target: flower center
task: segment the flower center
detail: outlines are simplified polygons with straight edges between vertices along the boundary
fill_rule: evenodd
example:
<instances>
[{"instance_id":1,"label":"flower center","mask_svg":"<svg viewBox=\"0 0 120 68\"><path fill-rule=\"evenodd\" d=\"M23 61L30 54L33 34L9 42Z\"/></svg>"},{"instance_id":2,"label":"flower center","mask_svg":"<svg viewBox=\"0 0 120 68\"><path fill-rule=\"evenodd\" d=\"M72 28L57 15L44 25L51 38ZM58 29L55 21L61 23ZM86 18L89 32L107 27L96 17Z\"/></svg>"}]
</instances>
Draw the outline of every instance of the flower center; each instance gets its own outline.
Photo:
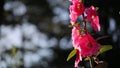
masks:
<instances>
[{"instance_id":1,"label":"flower center","mask_svg":"<svg viewBox=\"0 0 120 68\"><path fill-rule=\"evenodd\" d=\"M92 43L90 41L87 46L90 48L92 48Z\"/></svg>"}]
</instances>

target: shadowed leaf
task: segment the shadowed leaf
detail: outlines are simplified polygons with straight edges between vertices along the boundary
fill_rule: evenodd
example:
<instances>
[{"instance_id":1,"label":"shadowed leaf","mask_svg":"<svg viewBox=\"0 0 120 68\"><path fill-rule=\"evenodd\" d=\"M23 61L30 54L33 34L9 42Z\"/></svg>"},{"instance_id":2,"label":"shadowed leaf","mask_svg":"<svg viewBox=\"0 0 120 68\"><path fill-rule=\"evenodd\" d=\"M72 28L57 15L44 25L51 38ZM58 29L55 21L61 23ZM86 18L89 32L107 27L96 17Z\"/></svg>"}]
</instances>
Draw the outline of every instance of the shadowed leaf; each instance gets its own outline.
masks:
<instances>
[{"instance_id":1,"label":"shadowed leaf","mask_svg":"<svg viewBox=\"0 0 120 68\"><path fill-rule=\"evenodd\" d=\"M88 61L89 59L89 57L87 57L83 60ZM95 60L98 58L96 57L91 57Z\"/></svg>"},{"instance_id":2,"label":"shadowed leaf","mask_svg":"<svg viewBox=\"0 0 120 68\"><path fill-rule=\"evenodd\" d=\"M96 7L96 11L100 10L99 9L99 7Z\"/></svg>"}]
</instances>

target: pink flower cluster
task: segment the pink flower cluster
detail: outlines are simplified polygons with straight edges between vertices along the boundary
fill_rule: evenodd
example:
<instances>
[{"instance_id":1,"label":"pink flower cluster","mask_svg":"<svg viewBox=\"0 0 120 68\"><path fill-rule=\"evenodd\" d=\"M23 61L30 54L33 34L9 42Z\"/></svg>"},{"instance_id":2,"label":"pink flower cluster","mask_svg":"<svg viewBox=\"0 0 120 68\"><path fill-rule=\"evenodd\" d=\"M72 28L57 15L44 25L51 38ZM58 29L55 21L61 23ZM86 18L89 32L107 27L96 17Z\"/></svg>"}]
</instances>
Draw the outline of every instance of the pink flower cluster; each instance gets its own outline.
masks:
<instances>
[{"instance_id":1,"label":"pink flower cluster","mask_svg":"<svg viewBox=\"0 0 120 68\"><path fill-rule=\"evenodd\" d=\"M70 20L71 24L75 24L76 22L77 17L85 13L87 14L86 19L86 20L90 22L94 29L95 30L101 31L100 30L99 17L97 14L95 7L93 6L90 7L85 9L84 5L79 1L81 0L69 0L72 1L73 4L71 5L69 9L70 9Z\"/></svg>"},{"instance_id":2,"label":"pink flower cluster","mask_svg":"<svg viewBox=\"0 0 120 68\"><path fill-rule=\"evenodd\" d=\"M81 30L79 25L75 26L74 25L76 24L76 20L80 15L84 15L85 12L86 14L85 18L84 16L86 22L84 22L82 23L90 22L92 27L93 27L95 31L96 30L100 31L99 16L97 14L95 7L93 6L86 8L84 6L82 2L79 1L81 0L69 0L73 3L72 4L70 7L70 21L73 26L72 31L72 41L73 47L77 50L75 64L75 68L77 68L80 61L82 61L82 57L83 58L90 56L95 56L101 47L99 43L96 42L96 40L94 40L94 38L87 32L82 33L80 32ZM85 28L87 27L85 26L84 26Z\"/></svg>"}]
</instances>

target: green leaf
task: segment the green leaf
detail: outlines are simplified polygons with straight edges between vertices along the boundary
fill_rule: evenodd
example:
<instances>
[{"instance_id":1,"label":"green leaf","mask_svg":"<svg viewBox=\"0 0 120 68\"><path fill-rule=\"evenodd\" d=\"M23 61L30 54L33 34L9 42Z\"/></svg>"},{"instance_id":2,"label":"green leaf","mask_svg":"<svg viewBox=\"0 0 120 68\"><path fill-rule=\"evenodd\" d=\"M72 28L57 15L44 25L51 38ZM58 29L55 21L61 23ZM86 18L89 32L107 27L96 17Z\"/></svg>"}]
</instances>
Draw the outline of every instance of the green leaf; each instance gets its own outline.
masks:
<instances>
[{"instance_id":1,"label":"green leaf","mask_svg":"<svg viewBox=\"0 0 120 68\"><path fill-rule=\"evenodd\" d=\"M70 53L67 58L67 62L68 61L76 54L76 49L73 49Z\"/></svg>"},{"instance_id":2,"label":"green leaf","mask_svg":"<svg viewBox=\"0 0 120 68\"><path fill-rule=\"evenodd\" d=\"M96 11L100 10L99 9L99 7L96 7Z\"/></svg>"},{"instance_id":3,"label":"green leaf","mask_svg":"<svg viewBox=\"0 0 120 68\"><path fill-rule=\"evenodd\" d=\"M107 51L111 49L112 49L112 45L103 45L100 50L99 49L98 55Z\"/></svg>"}]
</instances>

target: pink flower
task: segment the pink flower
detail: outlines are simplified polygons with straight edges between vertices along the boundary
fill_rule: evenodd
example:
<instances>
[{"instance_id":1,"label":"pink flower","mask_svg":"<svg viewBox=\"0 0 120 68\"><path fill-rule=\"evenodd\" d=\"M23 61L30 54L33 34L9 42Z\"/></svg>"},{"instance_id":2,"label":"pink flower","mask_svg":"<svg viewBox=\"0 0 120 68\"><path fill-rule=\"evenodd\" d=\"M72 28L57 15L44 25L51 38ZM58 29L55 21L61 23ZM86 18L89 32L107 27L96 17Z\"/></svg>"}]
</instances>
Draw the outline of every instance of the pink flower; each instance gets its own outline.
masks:
<instances>
[{"instance_id":1,"label":"pink flower","mask_svg":"<svg viewBox=\"0 0 120 68\"><path fill-rule=\"evenodd\" d=\"M77 14L77 16L81 15L84 11L84 7L82 3L77 1L71 5L70 8L70 13Z\"/></svg>"},{"instance_id":2,"label":"pink flower","mask_svg":"<svg viewBox=\"0 0 120 68\"><path fill-rule=\"evenodd\" d=\"M101 48L100 44L97 43L90 34L80 34L79 31L80 26L76 26L78 27L73 27L72 32L72 42L73 46L77 51L75 63L75 67L78 67L78 63L81 61L83 60L80 58L90 56L95 56L100 48Z\"/></svg>"},{"instance_id":3,"label":"pink flower","mask_svg":"<svg viewBox=\"0 0 120 68\"><path fill-rule=\"evenodd\" d=\"M89 22L91 22L92 27L93 25L94 30L96 30L100 31L99 16L97 14L96 10L94 6L92 6L88 8L87 7L85 11L87 15L86 18Z\"/></svg>"},{"instance_id":4,"label":"pink flower","mask_svg":"<svg viewBox=\"0 0 120 68\"><path fill-rule=\"evenodd\" d=\"M93 56L94 55L95 56L101 47L100 44L97 43L90 34L85 34L87 35L84 35L80 41L79 45L81 49L81 53L82 57Z\"/></svg>"},{"instance_id":5,"label":"pink flower","mask_svg":"<svg viewBox=\"0 0 120 68\"><path fill-rule=\"evenodd\" d=\"M73 4L71 5L69 9L70 9L70 19L72 23L74 22L75 23L78 16L79 16L84 13L84 7L82 3L78 0L72 0Z\"/></svg>"},{"instance_id":6,"label":"pink flower","mask_svg":"<svg viewBox=\"0 0 120 68\"><path fill-rule=\"evenodd\" d=\"M96 55L96 54L100 47L100 44L97 43L90 34L82 34L82 36L79 32L79 26L75 27L73 27L72 32L72 43L74 48L80 51L81 51L82 55L81 53L82 57L93 56L91 55Z\"/></svg>"}]
</instances>

